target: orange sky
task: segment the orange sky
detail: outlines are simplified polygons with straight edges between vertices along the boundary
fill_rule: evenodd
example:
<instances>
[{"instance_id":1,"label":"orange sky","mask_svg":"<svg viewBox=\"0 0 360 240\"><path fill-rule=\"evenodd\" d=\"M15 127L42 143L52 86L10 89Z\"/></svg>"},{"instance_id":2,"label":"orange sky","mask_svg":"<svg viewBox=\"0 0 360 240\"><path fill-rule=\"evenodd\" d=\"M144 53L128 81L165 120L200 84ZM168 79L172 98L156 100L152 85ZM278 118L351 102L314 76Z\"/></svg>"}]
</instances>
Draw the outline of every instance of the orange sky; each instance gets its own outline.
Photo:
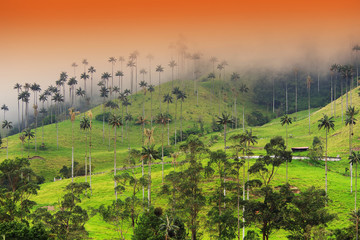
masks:
<instances>
[{"instance_id":1,"label":"orange sky","mask_svg":"<svg viewBox=\"0 0 360 240\"><path fill-rule=\"evenodd\" d=\"M131 51L139 49L141 59L150 52L155 56L156 63L165 65L170 57L169 44L177 41L180 33L187 38L190 51L201 51L205 56L216 55L221 59L226 58L231 66L240 66L245 64L273 62L279 65L291 59L304 57L308 54L317 55L327 61L334 59L337 53L348 51L351 45L360 42L360 0L354 0L260 0L166 0L30 0L2 0L0 8L0 83L8 90L17 82L32 82L37 81L44 84L56 81L60 71L72 71L70 64L75 61L79 63L85 57L90 63L98 67L98 73L111 70L106 60L110 56L128 56ZM0 104L6 100L6 90L0 90Z\"/></svg>"}]
</instances>

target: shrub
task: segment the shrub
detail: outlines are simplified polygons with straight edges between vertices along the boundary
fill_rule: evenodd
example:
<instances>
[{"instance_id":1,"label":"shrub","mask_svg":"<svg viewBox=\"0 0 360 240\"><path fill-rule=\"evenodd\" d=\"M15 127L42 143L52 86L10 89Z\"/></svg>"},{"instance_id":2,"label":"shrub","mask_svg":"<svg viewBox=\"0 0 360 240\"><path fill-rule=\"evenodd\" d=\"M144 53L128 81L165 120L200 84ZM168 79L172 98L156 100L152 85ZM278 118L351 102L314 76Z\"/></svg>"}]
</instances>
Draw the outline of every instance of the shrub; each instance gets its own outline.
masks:
<instances>
[{"instance_id":1,"label":"shrub","mask_svg":"<svg viewBox=\"0 0 360 240\"><path fill-rule=\"evenodd\" d=\"M246 120L249 126L259 126L263 125L268 122L269 122L269 118L268 116L264 116L260 111L254 111L250 114L246 116Z\"/></svg>"}]
</instances>

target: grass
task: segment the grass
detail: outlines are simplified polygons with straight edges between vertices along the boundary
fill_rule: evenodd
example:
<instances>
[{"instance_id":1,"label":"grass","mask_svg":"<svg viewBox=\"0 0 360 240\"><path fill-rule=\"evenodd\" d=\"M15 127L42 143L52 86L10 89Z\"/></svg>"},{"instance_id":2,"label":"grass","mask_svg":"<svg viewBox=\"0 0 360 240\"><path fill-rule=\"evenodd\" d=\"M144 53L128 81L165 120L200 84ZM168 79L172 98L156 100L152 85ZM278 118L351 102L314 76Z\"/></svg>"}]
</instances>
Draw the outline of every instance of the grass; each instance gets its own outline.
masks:
<instances>
[{"instance_id":1,"label":"grass","mask_svg":"<svg viewBox=\"0 0 360 240\"><path fill-rule=\"evenodd\" d=\"M342 121L340 99L337 99L336 106L335 130L330 131L328 138L328 156L339 156L343 159L339 162L329 162L328 185L328 193L331 200L328 207L329 211L337 214L337 218L329 225L329 229L334 229L340 226L343 227L350 224L348 220L350 211L354 208L354 194L350 192L350 177L344 173L349 166L347 158L349 154L349 129ZM102 122L94 120L92 135L92 158L96 173L105 172L93 176L93 196L83 199L81 205L86 208L95 208L103 204L108 205L114 200L113 183L113 130L110 128L110 149L108 143L108 126L106 125L105 139L103 143L102 132ZM38 174L45 176L48 181L54 179L62 165L71 165L71 121L59 122L59 137L60 149L56 150L56 131L55 124L44 126L46 150L39 150L35 153L31 142L30 156L40 156L41 158L31 160L32 166ZM192 92L191 81L184 85L189 98L183 104L184 124L184 129L191 127L195 124L199 116L204 120L206 129L210 127L210 123L220 104L221 110L229 110L230 103L225 102L210 93L208 83L199 83L199 105L196 104L196 97ZM325 130L318 130L317 121L325 114L332 115L332 105L330 104L320 109L312 109L311 118L311 134L308 133L308 124L307 111L297 112L297 119L288 128L289 138L288 147L311 146L314 136L319 136L324 142L325 136ZM294 160L289 165L289 182L301 191L311 186L324 188L324 163L313 164L310 160ZM38 195L32 199L40 206L57 206L64 188L72 180L66 179L58 182L47 182L42 184ZM285 136L285 126L281 126L279 119L275 119L263 126L251 128L253 132L259 139L253 150L255 155L264 154L263 146L275 135ZM141 148L141 126L131 124L129 138L121 142L121 129L118 130L117 144L118 164L119 168L125 164L129 145L133 148ZM92 239L104 239L115 238L117 235L110 225L102 221L99 217L95 216L85 225ZM79 121L82 115L79 115L75 122L75 160L83 164L85 155L85 134L79 130ZM161 184L161 165L154 165L152 169L153 189L153 202L155 206L166 207L166 201L157 195ZM21 157L21 144L17 135L9 136L9 158ZM132 97L133 103L129 109L133 116L141 116L143 93L138 93ZM222 132L204 135L202 139L206 144L212 135L219 135L218 143L212 145L211 150L223 148ZM276 186L285 183L285 167L281 166L272 184ZM161 135L161 129L160 125L155 125L155 141L160 147ZM286 231L278 231L272 235L270 239L286 239ZM159 111L157 90L153 93L154 113ZM149 93L147 93L145 106L147 119L149 119L150 108ZM356 88L352 92L354 106L360 107L360 100L356 94ZM359 149L359 138L354 134L353 141L353 149ZM207 194L215 183L211 181L202 187ZM167 83L162 86L162 93L168 93L171 88L171 83ZM242 107L240 103L249 100L241 98L238 102L238 113L241 117ZM102 112L102 105L92 109L94 116ZM235 130L231 129L228 136L241 133L242 129ZM246 106L249 112L256 109L256 105L248 104ZM175 104L170 104L170 113L174 118ZM165 175L171 171L172 167L169 163L165 168ZM41 127L38 132L38 147L41 142ZM170 125L170 132L174 132L175 124L173 121ZM354 128L354 133L360 131L358 123ZM84 181L84 177L76 177L75 181ZM129 226L128 239L133 231ZM128 196L130 192L125 192L121 198ZM166 110L166 104L162 102L162 109ZM185 156L181 155L177 161L183 160ZM207 160L203 158L202 163L206 164ZM25 143L24 156L26 156L26 147ZM136 174L141 174L140 167ZM178 113L181 106L178 102ZM5 159L4 153L0 159ZM202 218L206 213L202 211ZM231 141L226 144L231 146ZM176 128L179 129L179 121ZM295 113L289 116L294 117ZM172 159L165 159L166 162ZM260 110L265 112L265 108ZM165 137L167 133L165 128Z\"/></svg>"}]
</instances>

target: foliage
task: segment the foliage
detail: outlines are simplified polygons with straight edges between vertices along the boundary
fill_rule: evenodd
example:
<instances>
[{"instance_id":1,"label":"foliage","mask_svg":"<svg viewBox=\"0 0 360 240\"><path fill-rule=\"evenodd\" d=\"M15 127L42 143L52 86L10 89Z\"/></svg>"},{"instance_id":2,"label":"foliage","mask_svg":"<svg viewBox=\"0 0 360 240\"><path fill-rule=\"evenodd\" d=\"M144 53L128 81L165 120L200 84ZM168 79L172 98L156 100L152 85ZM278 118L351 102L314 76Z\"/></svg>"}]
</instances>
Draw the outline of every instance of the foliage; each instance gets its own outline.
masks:
<instances>
[{"instance_id":1,"label":"foliage","mask_svg":"<svg viewBox=\"0 0 360 240\"><path fill-rule=\"evenodd\" d=\"M317 137L315 136L313 140L312 146L309 152L308 156L313 162L314 163L318 163L319 160L321 160L324 151L323 146L321 140Z\"/></svg>"},{"instance_id":2,"label":"foliage","mask_svg":"<svg viewBox=\"0 0 360 240\"><path fill-rule=\"evenodd\" d=\"M164 145L163 151L164 157L167 156L165 157L170 157L173 152L174 154L174 149L171 145L167 145L165 147ZM161 146L159 146L158 151L159 152L161 152L162 149Z\"/></svg>"},{"instance_id":3,"label":"foliage","mask_svg":"<svg viewBox=\"0 0 360 240\"><path fill-rule=\"evenodd\" d=\"M42 224L36 224L32 226L30 226L27 224L23 222L9 221L11 222L1 222L0 225L0 237L1 235L5 238L3 239L12 240L19 240L17 239L26 240L44 240L51 239L48 233Z\"/></svg>"},{"instance_id":4,"label":"foliage","mask_svg":"<svg viewBox=\"0 0 360 240\"><path fill-rule=\"evenodd\" d=\"M190 135L200 135L201 133L201 129L194 125L193 127L187 129L182 132L182 140L185 141L187 140ZM172 137L171 135L170 140L173 145L175 142L175 135L173 136ZM178 133L176 136L177 141L176 142L180 142L181 141L181 137Z\"/></svg>"},{"instance_id":5,"label":"foliage","mask_svg":"<svg viewBox=\"0 0 360 240\"><path fill-rule=\"evenodd\" d=\"M108 122L110 118L111 114L110 112L104 112L106 113L101 113L95 116L95 120L103 122L101 121L103 121L103 116L106 123L107 122Z\"/></svg>"},{"instance_id":6,"label":"foliage","mask_svg":"<svg viewBox=\"0 0 360 240\"><path fill-rule=\"evenodd\" d=\"M263 125L268 122L269 122L269 118L268 116L264 116L261 112L256 110L256 111L251 112L250 114L246 115L246 120L249 126L259 126Z\"/></svg>"},{"instance_id":7,"label":"foliage","mask_svg":"<svg viewBox=\"0 0 360 240\"><path fill-rule=\"evenodd\" d=\"M79 165L79 163L75 161L74 164L74 176L85 176L85 167L83 164ZM71 164L69 167L65 165L63 165L63 166L59 171L59 176L61 176L63 178L71 178ZM87 169L87 174L90 174L90 169L88 164ZM91 168L93 172L95 168L95 167L92 163Z\"/></svg>"}]
</instances>

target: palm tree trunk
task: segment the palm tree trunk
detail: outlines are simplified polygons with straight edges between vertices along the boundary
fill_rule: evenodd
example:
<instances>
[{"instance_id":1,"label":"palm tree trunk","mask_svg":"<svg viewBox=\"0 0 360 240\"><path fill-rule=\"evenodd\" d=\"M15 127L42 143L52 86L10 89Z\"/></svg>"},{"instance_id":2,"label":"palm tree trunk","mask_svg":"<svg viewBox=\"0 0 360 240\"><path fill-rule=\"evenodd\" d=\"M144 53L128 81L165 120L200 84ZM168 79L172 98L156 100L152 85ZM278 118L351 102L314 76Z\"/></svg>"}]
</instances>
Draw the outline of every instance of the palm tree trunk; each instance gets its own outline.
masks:
<instances>
[{"instance_id":1,"label":"palm tree trunk","mask_svg":"<svg viewBox=\"0 0 360 240\"><path fill-rule=\"evenodd\" d=\"M327 196L327 132L328 132L326 129L326 144L325 159L325 190Z\"/></svg>"},{"instance_id":2,"label":"palm tree trunk","mask_svg":"<svg viewBox=\"0 0 360 240\"><path fill-rule=\"evenodd\" d=\"M72 181L73 183L74 171L74 122L72 122L72 163L71 161L72 166L71 171Z\"/></svg>"},{"instance_id":3,"label":"palm tree trunk","mask_svg":"<svg viewBox=\"0 0 360 240\"><path fill-rule=\"evenodd\" d=\"M117 128L115 125L114 134L114 181L115 197L117 201L117 192L116 190L117 184L115 179L116 175L116 128Z\"/></svg>"},{"instance_id":4,"label":"palm tree trunk","mask_svg":"<svg viewBox=\"0 0 360 240\"><path fill-rule=\"evenodd\" d=\"M359 219L357 213L357 161L356 164L356 170L355 170L356 172L355 179L356 177L355 182L355 207L356 223L356 240L358 240L358 227Z\"/></svg>"},{"instance_id":5,"label":"palm tree trunk","mask_svg":"<svg viewBox=\"0 0 360 240\"><path fill-rule=\"evenodd\" d=\"M342 121L343 123L343 85L342 81L340 82L341 88L341 109Z\"/></svg>"},{"instance_id":6,"label":"palm tree trunk","mask_svg":"<svg viewBox=\"0 0 360 240\"><path fill-rule=\"evenodd\" d=\"M226 124L224 124L224 150L226 156ZM225 164L224 167L224 177L223 181L224 185L224 189L223 192L225 198L226 195L226 189L225 185L226 179L225 168ZM224 209L226 205L225 201L224 200Z\"/></svg>"},{"instance_id":7,"label":"palm tree trunk","mask_svg":"<svg viewBox=\"0 0 360 240\"><path fill-rule=\"evenodd\" d=\"M6 154L6 159L8 159L8 140L9 136L7 136L7 141Z\"/></svg>"},{"instance_id":8,"label":"palm tree trunk","mask_svg":"<svg viewBox=\"0 0 360 240\"><path fill-rule=\"evenodd\" d=\"M298 93L297 88L297 73L295 73L295 110L296 116L295 117L297 120L297 104L298 100L297 91Z\"/></svg>"},{"instance_id":9,"label":"palm tree trunk","mask_svg":"<svg viewBox=\"0 0 360 240\"><path fill-rule=\"evenodd\" d=\"M177 128L176 130L177 124L177 99L176 97L175 104L175 120L174 124L175 130L175 145L176 147L177 139Z\"/></svg>"},{"instance_id":10,"label":"palm tree trunk","mask_svg":"<svg viewBox=\"0 0 360 240\"><path fill-rule=\"evenodd\" d=\"M352 125L350 122L349 127L349 155L351 155L352 149ZM353 171L352 164L350 164L350 177L351 181L350 185L351 189L351 194L353 191Z\"/></svg>"},{"instance_id":11,"label":"palm tree trunk","mask_svg":"<svg viewBox=\"0 0 360 240\"><path fill-rule=\"evenodd\" d=\"M245 118L244 120L245 117L245 113L244 115L245 110L244 112L245 107L245 103L243 106L243 120L242 118L243 124L243 133L245 130Z\"/></svg>"},{"instance_id":12,"label":"palm tree trunk","mask_svg":"<svg viewBox=\"0 0 360 240\"><path fill-rule=\"evenodd\" d=\"M181 113L180 118L180 140L182 141L183 140L182 135L182 119L183 121L182 112L182 102L181 100L180 115Z\"/></svg>"},{"instance_id":13,"label":"palm tree trunk","mask_svg":"<svg viewBox=\"0 0 360 240\"><path fill-rule=\"evenodd\" d=\"M151 157L149 157L148 162L148 207L152 206L151 205Z\"/></svg>"},{"instance_id":14,"label":"palm tree trunk","mask_svg":"<svg viewBox=\"0 0 360 240\"><path fill-rule=\"evenodd\" d=\"M144 186L142 186L142 201L144 207L145 197L145 193ZM141 164L142 168L142 177L144 177L144 161L145 160L141 159L142 160Z\"/></svg>"},{"instance_id":15,"label":"palm tree trunk","mask_svg":"<svg viewBox=\"0 0 360 240\"><path fill-rule=\"evenodd\" d=\"M167 122L168 138L167 139L168 143L168 147L170 144L169 136L170 132L169 134L170 130L169 124L170 120L168 116L169 116L169 103L168 101L167 108L167 114L168 114L167 118L168 118Z\"/></svg>"},{"instance_id":16,"label":"palm tree trunk","mask_svg":"<svg viewBox=\"0 0 360 240\"><path fill-rule=\"evenodd\" d=\"M245 209L245 205L243 205L242 213L243 217L242 219L243 221L243 228L242 239L244 239L245 235L245 220L244 215ZM245 163L243 166L243 201L245 201Z\"/></svg>"},{"instance_id":17,"label":"palm tree trunk","mask_svg":"<svg viewBox=\"0 0 360 240\"><path fill-rule=\"evenodd\" d=\"M103 106L103 142L104 144L105 135L104 134L105 120L105 105L104 107L105 103L104 101Z\"/></svg>"},{"instance_id":18,"label":"palm tree trunk","mask_svg":"<svg viewBox=\"0 0 360 240\"><path fill-rule=\"evenodd\" d=\"M91 156L91 131L92 131L91 128L91 122L90 120L90 124L89 139L89 169L90 185L90 193L92 196L92 170L91 159L92 161Z\"/></svg>"},{"instance_id":19,"label":"palm tree trunk","mask_svg":"<svg viewBox=\"0 0 360 240\"><path fill-rule=\"evenodd\" d=\"M308 92L308 111L309 125L309 136L311 134L310 131L310 87L309 85Z\"/></svg>"},{"instance_id":20,"label":"palm tree trunk","mask_svg":"<svg viewBox=\"0 0 360 240\"><path fill-rule=\"evenodd\" d=\"M151 129L152 127L153 121L152 108L152 92L150 92L151 98L151 106L150 110L151 114L150 112L151 116L151 121L150 119L151 123Z\"/></svg>"},{"instance_id":21,"label":"palm tree trunk","mask_svg":"<svg viewBox=\"0 0 360 240\"><path fill-rule=\"evenodd\" d=\"M163 142L164 138L164 124L162 124L162 185L164 182L164 146Z\"/></svg>"},{"instance_id":22,"label":"palm tree trunk","mask_svg":"<svg viewBox=\"0 0 360 240\"><path fill-rule=\"evenodd\" d=\"M87 144L87 140L88 142L87 137L87 132L85 132L86 141L86 145L85 158L85 182L87 182L87 171L88 173L87 165L88 167L87 160L87 151L88 153Z\"/></svg>"},{"instance_id":23,"label":"palm tree trunk","mask_svg":"<svg viewBox=\"0 0 360 240\"><path fill-rule=\"evenodd\" d=\"M248 144L246 147L246 153L248 166L247 169L248 170L247 173L247 180L249 183L249 170L250 166L249 161L249 156L247 154L248 150L247 152ZM249 186L247 186L247 200L249 200Z\"/></svg>"},{"instance_id":24,"label":"palm tree trunk","mask_svg":"<svg viewBox=\"0 0 360 240\"><path fill-rule=\"evenodd\" d=\"M240 198L239 200L240 196L240 192L239 185L240 185L239 178L239 172L237 172L237 224L238 236L238 240L240 240Z\"/></svg>"},{"instance_id":25,"label":"palm tree trunk","mask_svg":"<svg viewBox=\"0 0 360 240\"><path fill-rule=\"evenodd\" d=\"M286 183L288 183L288 159L286 159ZM288 129L288 124L286 122L286 150L288 146L288 134L287 127Z\"/></svg>"}]
</instances>

